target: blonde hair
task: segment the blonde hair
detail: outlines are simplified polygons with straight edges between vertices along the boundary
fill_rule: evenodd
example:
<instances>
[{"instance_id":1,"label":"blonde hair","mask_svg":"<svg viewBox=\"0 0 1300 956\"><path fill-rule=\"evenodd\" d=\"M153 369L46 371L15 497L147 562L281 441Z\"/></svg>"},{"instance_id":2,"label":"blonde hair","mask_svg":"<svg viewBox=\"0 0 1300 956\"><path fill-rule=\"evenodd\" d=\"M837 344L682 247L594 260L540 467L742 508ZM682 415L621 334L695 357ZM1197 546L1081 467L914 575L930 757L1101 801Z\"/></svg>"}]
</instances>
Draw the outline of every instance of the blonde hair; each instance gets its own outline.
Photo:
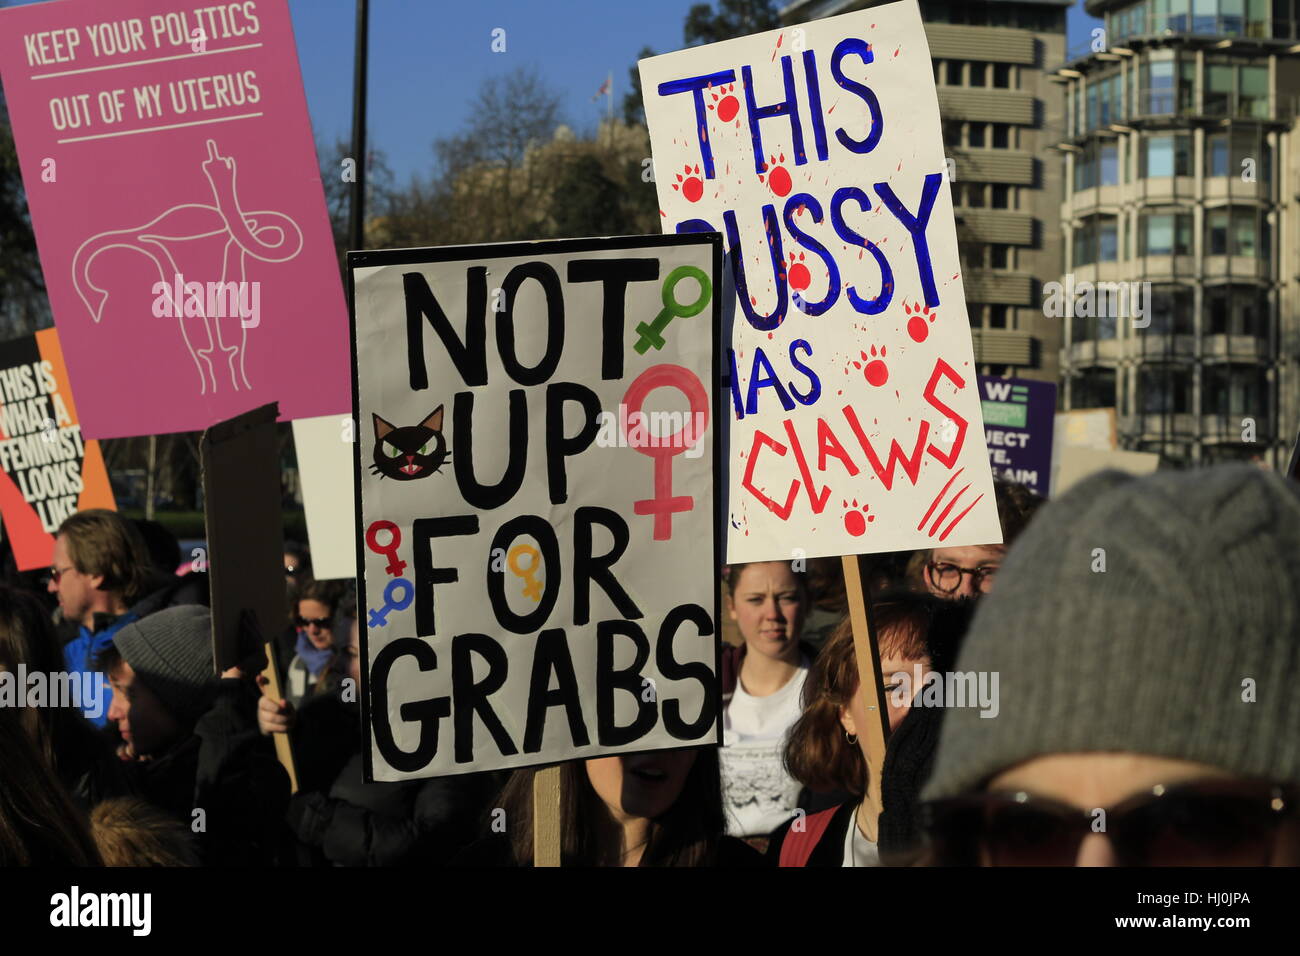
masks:
<instances>
[{"instance_id":1,"label":"blonde hair","mask_svg":"<svg viewBox=\"0 0 1300 956\"><path fill-rule=\"evenodd\" d=\"M141 866L200 866L200 861L190 834L183 824L142 800L135 798L113 798L97 804L90 814L91 830L105 865L110 867Z\"/></svg>"}]
</instances>

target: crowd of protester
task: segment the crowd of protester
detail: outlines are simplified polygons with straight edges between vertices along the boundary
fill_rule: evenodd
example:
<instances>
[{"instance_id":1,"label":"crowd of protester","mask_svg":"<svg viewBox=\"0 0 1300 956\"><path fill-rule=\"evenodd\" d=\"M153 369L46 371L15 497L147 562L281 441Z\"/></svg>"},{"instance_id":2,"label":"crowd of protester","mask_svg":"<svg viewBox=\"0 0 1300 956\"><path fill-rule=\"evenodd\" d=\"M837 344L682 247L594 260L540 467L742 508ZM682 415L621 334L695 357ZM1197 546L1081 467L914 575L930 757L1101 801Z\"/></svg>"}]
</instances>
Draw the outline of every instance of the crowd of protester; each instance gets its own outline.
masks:
<instances>
[{"instance_id":1,"label":"crowd of protester","mask_svg":"<svg viewBox=\"0 0 1300 956\"><path fill-rule=\"evenodd\" d=\"M581 866L1300 865L1300 582L1300 487L1258 467L1222 466L1136 478L1113 472L1092 477L1048 505L1014 484L996 487L1004 543L869 556L861 560L883 683L880 701L862 687L864 642L856 640L839 559L734 565L720 570L723 610L738 636L721 653L722 745L597 758L562 765L560 847L564 864ZM79 703L0 709L0 865L527 866L533 862L533 769L394 782L364 781L356 584L314 580L306 547L285 544L286 620L270 641L276 682L250 667L214 672L207 574L183 563L177 540L159 525L95 509L70 516L59 529L44 590L11 568L0 590L0 671L83 675L103 693ZM272 742L279 733L293 742L296 792ZM954 700L944 687L984 688L989 676L996 700ZM873 767L872 733L887 736L880 767Z\"/></svg>"}]
</instances>

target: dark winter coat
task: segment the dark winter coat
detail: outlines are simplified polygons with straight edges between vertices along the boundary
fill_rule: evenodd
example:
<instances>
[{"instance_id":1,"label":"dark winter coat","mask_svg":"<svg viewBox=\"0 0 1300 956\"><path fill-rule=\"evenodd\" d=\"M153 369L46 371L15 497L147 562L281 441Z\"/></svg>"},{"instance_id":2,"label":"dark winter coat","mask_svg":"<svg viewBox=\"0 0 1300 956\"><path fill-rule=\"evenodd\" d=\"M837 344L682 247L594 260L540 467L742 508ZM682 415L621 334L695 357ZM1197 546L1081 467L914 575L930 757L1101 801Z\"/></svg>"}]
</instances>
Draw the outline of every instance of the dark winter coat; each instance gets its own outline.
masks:
<instances>
[{"instance_id":1,"label":"dark winter coat","mask_svg":"<svg viewBox=\"0 0 1300 956\"><path fill-rule=\"evenodd\" d=\"M920 792L932 772L944 712L943 708L913 706L890 739L882 768L883 809L879 819L879 849L882 861L885 865L901 865L911 863L922 850Z\"/></svg>"},{"instance_id":2,"label":"dark winter coat","mask_svg":"<svg viewBox=\"0 0 1300 956\"><path fill-rule=\"evenodd\" d=\"M95 805L107 799L134 795L135 789L128 767L117 756L109 737L79 716L72 714L70 719L57 725L54 745L56 752L56 771L66 790L80 808L88 813Z\"/></svg>"},{"instance_id":3,"label":"dark winter coat","mask_svg":"<svg viewBox=\"0 0 1300 956\"><path fill-rule=\"evenodd\" d=\"M851 799L833 810L833 814L804 865L808 867L840 867L844 866L845 846L849 829L853 822L858 802ZM774 867L779 866L781 851L794 820L793 819L783 824L773 832L765 854L767 864Z\"/></svg>"},{"instance_id":4,"label":"dark winter coat","mask_svg":"<svg viewBox=\"0 0 1300 956\"><path fill-rule=\"evenodd\" d=\"M191 735L155 759L132 763L140 796L186 823L196 834L203 865L270 865L274 859L289 795L289 776L277 760L271 741L260 734L256 722L257 689L249 681L230 678L218 681L213 703L197 722Z\"/></svg>"},{"instance_id":5,"label":"dark winter coat","mask_svg":"<svg viewBox=\"0 0 1300 956\"><path fill-rule=\"evenodd\" d=\"M478 774L398 782L364 782L360 717L357 705L341 701L336 690L311 697L301 710L294 734L295 754L301 789L291 800L287 819L298 839L326 863L344 866L442 865L474 836L478 820L504 781L499 774Z\"/></svg>"}]
</instances>

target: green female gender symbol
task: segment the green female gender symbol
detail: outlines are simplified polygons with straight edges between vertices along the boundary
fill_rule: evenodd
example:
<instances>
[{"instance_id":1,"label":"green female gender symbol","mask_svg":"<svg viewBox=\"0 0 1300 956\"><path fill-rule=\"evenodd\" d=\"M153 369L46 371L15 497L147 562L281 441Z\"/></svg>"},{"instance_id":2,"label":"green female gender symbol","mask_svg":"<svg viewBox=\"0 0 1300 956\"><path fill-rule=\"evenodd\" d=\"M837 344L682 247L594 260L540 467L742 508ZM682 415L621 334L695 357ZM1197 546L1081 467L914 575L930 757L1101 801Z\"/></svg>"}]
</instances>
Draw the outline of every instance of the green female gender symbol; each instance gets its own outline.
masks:
<instances>
[{"instance_id":1,"label":"green female gender symbol","mask_svg":"<svg viewBox=\"0 0 1300 956\"><path fill-rule=\"evenodd\" d=\"M711 283L706 273L697 267L685 265L676 268L669 274L662 288L662 300L664 307L650 324L642 322L635 328L640 337L634 345L635 352L644 355L652 345L657 350L662 349L666 342L661 334L674 317L688 318L699 314L708 304L711 298ZM688 305L683 305L677 301L674 294L676 286L685 278L694 278L700 285L700 295L696 301Z\"/></svg>"}]
</instances>

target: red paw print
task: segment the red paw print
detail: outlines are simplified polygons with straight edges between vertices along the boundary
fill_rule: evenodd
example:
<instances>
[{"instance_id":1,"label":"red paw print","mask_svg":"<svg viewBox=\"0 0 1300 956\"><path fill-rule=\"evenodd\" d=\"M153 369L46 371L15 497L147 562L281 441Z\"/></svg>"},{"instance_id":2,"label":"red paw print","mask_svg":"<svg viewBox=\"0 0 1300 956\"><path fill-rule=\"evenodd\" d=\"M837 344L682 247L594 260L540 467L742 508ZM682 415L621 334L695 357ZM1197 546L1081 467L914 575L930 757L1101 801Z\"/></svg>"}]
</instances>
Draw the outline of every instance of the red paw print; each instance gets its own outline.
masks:
<instances>
[{"instance_id":1,"label":"red paw print","mask_svg":"<svg viewBox=\"0 0 1300 956\"><path fill-rule=\"evenodd\" d=\"M714 110L716 102L716 113L723 122L729 122L736 117L739 111L739 100L733 93L735 83L732 83L719 88L718 92L711 93L714 103L708 104L709 110Z\"/></svg>"},{"instance_id":2,"label":"red paw print","mask_svg":"<svg viewBox=\"0 0 1300 956\"><path fill-rule=\"evenodd\" d=\"M687 163L683 172L688 176L683 180L683 174L676 174L677 183L672 184L673 190L680 190L685 198L692 203L699 201L703 193L703 181L699 178L700 170L698 164L693 168Z\"/></svg>"},{"instance_id":3,"label":"red paw print","mask_svg":"<svg viewBox=\"0 0 1300 956\"><path fill-rule=\"evenodd\" d=\"M768 162L763 164L762 168L765 173L770 169L771 171L766 178L767 183L777 197L785 197L791 191L793 183L789 172L782 166L776 164L785 162L783 153L778 157L770 157ZM761 183L765 178L761 173L758 177Z\"/></svg>"},{"instance_id":4,"label":"red paw print","mask_svg":"<svg viewBox=\"0 0 1300 956\"><path fill-rule=\"evenodd\" d=\"M788 271L788 281L791 288L802 292L810 286L811 276L807 266L802 263L806 254L801 252L797 254L793 252L789 253L790 265Z\"/></svg>"},{"instance_id":5,"label":"red paw print","mask_svg":"<svg viewBox=\"0 0 1300 956\"><path fill-rule=\"evenodd\" d=\"M905 303L905 310L911 317L908 322L908 333L915 342L922 343L927 339L929 332L929 323L933 323L938 316L931 313L929 306L917 303L914 307Z\"/></svg>"},{"instance_id":6,"label":"red paw print","mask_svg":"<svg viewBox=\"0 0 1300 956\"><path fill-rule=\"evenodd\" d=\"M870 356L860 351L860 355L865 365L864 376L869 384L876 387L882 387L888 380L888 369L884 361L887 350L882 346L877 354L877 348L873 345L870 349ZM853 360L853 364L856 368L863 369L863 364Z\"/></svg>"},{"instance_id":7,"label":"red paw print","mask_svg":"<svg viewBox=\"0 0 1300 956\"><path fill-rule=\"evenodd\" d=\"M860 506L855 498L852 503L852 510L846 512L843 519L846 532L852 536L857 537L862 535L866 532L868 523L874 522L874 516L869 514L869 505ZM850 507L848 502L842 500L842 505L846 508Z\"/></svg>"}]
</instances>

